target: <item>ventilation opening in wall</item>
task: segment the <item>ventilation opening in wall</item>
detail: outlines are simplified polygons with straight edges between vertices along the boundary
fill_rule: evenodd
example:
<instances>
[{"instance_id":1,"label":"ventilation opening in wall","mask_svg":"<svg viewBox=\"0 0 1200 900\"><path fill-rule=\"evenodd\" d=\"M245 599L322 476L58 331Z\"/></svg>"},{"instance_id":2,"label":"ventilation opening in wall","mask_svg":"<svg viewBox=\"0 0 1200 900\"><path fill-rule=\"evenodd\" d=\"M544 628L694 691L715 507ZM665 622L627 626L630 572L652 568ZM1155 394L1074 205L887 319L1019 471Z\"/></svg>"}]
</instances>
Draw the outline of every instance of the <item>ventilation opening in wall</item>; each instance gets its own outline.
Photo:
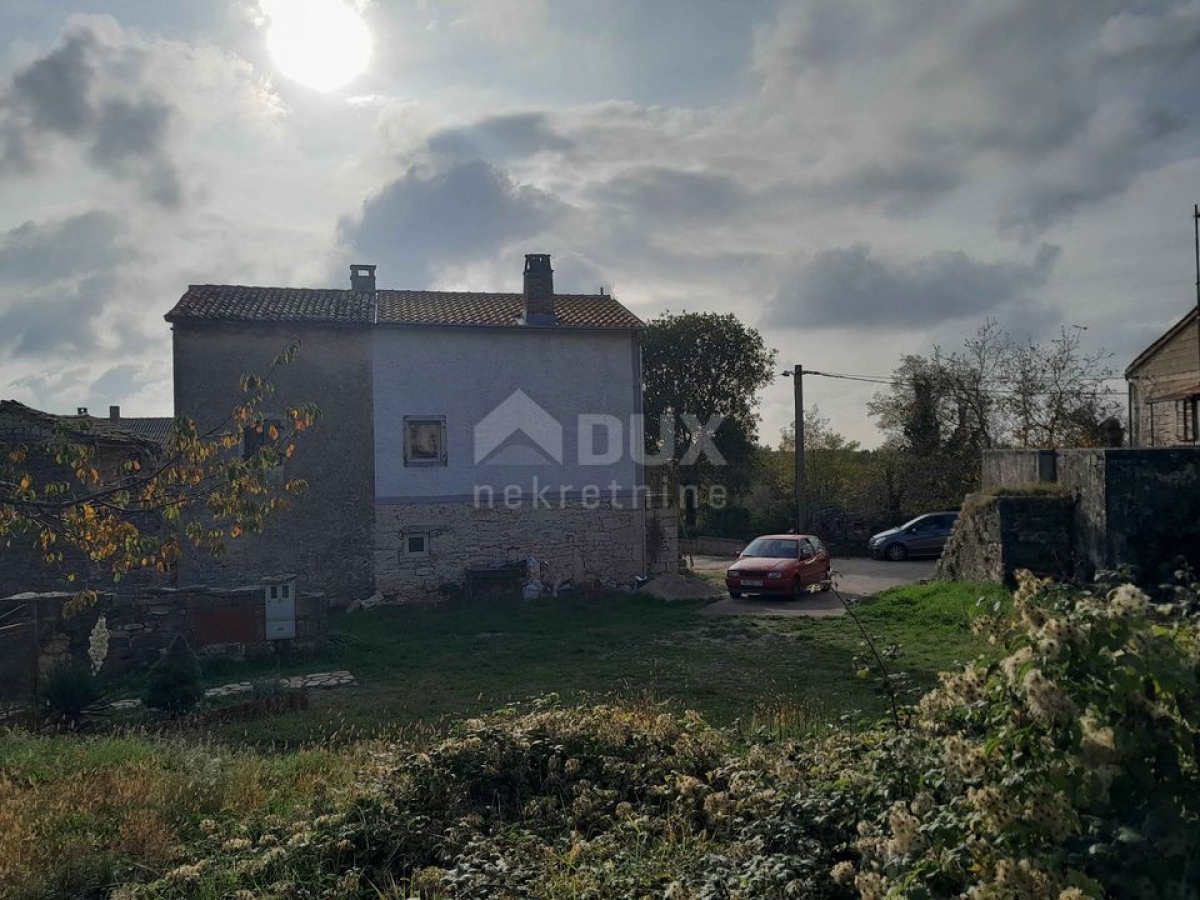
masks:
<instances>
[{"instance_id":1,"label":"ventilation opening in wall","mask_svg":"<svg viewBox=\"0 0 1200 900\"><path fill-rule=\"evenodd\" d=\"M429 546L428 535L424 534L406 534L404 537L404 554L407 556L424 556L429 554Z\"/></svg>"}]
</instances>

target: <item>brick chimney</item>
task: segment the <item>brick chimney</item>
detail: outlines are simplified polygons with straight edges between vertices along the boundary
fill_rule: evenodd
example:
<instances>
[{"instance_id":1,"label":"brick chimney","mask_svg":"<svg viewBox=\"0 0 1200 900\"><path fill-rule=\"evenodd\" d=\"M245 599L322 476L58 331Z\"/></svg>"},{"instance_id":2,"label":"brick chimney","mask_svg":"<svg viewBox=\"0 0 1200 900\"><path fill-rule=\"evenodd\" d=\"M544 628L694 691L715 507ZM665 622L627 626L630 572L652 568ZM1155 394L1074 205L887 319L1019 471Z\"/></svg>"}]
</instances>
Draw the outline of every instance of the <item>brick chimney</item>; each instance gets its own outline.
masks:
<instances>
[{"instance_id":1,"label":"brick chimney","mask_svg":"<svg viewBox=\"0 0 1200 900\"><path fill-rule=\"evenodd\" d=\"M526 254L524 276L524 300L525 324L530 325L557 325L554 309L554 293L553 274L549 254Z\"/></svg>"},{"instance_id":2,"label":"brick chimney","mask_svg":"<svg viewBox=\"0 0 1200 900\"><path fill-rule=\"evenodd\" d=\"M377 265L354 264L350 266L351 272L351 290L356 291L376 291L376 278L375 273Z\"/></svg>"},{"instance_id":3,"label":"brick chimney","mask_svg":"<svg viewBox=\"0 0 1200 900\"><path fill-rule=\"evenodd\" d=\"M119 422L121 417L120 414L120 405L110 405L109 410L109 420L112 422Z\"/></svg>"}]
</instances>

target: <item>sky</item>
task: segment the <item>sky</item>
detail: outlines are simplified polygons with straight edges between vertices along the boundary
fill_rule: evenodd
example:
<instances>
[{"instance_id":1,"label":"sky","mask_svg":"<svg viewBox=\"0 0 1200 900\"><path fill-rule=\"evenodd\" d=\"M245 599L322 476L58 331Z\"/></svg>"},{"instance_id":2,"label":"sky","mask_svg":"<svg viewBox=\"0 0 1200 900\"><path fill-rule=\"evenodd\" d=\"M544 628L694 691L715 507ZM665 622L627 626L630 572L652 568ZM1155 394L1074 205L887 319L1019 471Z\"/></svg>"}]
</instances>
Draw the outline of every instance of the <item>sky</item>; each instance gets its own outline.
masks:
<instances>
[{"instance_id":1,"label":"sky","mask_svg":"<svg viewBox=\"0 0 1200 900\"><path fill-rule=\"evenodd\" d=\"M956 344L990 317L1018 338L1049 339L1064 325L1081 325L1087 349L1108 348L1118 371L1196 302L1191 206L1200 199L1200 0L653 0L358 0L215 0L193 3L0 0L0 393L57 413L120 404L125 415L171 415L170 329L162 318L191 282L347 288L349 263L377 263L380 288L519 291L524 253L552 253L559 292L610 291L643 319L668 310L731 312L763 334L784 368L887 375L903 355ZM873 446L881 438L864 407L877 385L806 378L805 395L843 434ZM760 438L773 444L792 417L791 381L780 377L762 393ZM299 8L313 21L287 20Z\"/></svg>"}]
</instances>

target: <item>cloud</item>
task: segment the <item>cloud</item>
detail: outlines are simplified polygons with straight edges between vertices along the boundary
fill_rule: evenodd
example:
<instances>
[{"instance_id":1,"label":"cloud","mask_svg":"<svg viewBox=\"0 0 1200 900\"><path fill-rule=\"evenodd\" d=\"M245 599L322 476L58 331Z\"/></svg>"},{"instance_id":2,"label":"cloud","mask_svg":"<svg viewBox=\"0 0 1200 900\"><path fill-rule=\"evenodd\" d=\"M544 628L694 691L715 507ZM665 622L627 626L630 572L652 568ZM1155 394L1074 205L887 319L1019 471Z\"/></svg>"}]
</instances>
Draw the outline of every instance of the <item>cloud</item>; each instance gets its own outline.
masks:
<instances>
[{"instance_id":1,"label":"cloud","mask_svg":"<svg viewBox=\"0 0 1200 900\"><path fill-rule=\"evenodd\" d=\"M898 4L866 0L815 0L811 3L782 5L776 21L759 29L754 58L765 102L779 107L778 118L809 138L813 195L898 215L923 211L987 180L996 188L994 223L1035 235L1125 191L1137 178L1181 152L1186 140L1171 123L1195 122L1194 99L1179 87L1200 79L1200 4L1192 0L1174 0L1136 5L1110 0L1070 4L1023 0L1000 3L972 0L950 5L924 0Z\"/></svg>"},{"instance_id":2,"label":"cloud","mask_svg":"<svg viewBox=\"0 0 1200 900\"><path fill-rule=\"evenodd\" d=\"M444 171L432 172L411 168L403 177L388 184L365 200L357 217L342 219L338 227L339 244L358 261L379 264L381 285L421 288L432 284L440 267L468 262L495 254L507 245L548 230L565 212L565 207L555 196L532 187L515 183L504 171L477 160L455 165Z\"/></svg>"},{"instance_id":3,"label":"cloud","mask_svg":"<svg viewBox=\"0 0 1200 900\"><path fill-rule=\"evenodd\" d=\"M671 221L694 219L698 221L719 219L744 210L751 200L744 188L728 174L682 170L663 166L635 166L594 187L589 194L596 202L617 207L636 220Z\"/></svg>"},{"instance_id":4,"label":"cloud","mask_svg":"<svg viewBox=\"0 0 1200 900\"><path fill-rule=\"evenodd\" d=\"M977 320L1021 304L1028 305L1032 293L1047 283L1060 252L1056 246L1043 245L1030 263L980 263L961 251L939 253L910 262L876 258L868 245L858 244L821 252L800 269L769 305L765 319L770 324L802 328L851 327L864 330L895 329L927 329L950 320L969 318Z\"/></svg>"},{"instance_id":5,"label":"cloud","mask_svg":"<svg viewBox=\"0 0 1200 900\"><path fill-rule=\"evenodd\" d=\"M43 284L102 270L132 259L134 254L124 243L124 228L120 219L111 213L96 211L89 212L47 224L27 222L0 236L0 285Z\"/></svg>"},{"instance_id":6,"label":"cloud","mask_svg":"<svg viewBox=\"0 0 1200 900\"><path fill-rule=\"evenodd\" d=\"M544 151L567 151L574 147L574 142L558 134L549 123L548 116L542 112L519 112L500 115L489 116L469 125L443 128L431 134L427 140L428 147L435 155L454 160L467 160L480 158L499 160L528 157Z\"/></svg>"},{"instance_id":7,"label":"cloud","mask_svg":"<svg viewBox=\"0 0 1200 900\"><path fill-rule=\"evenodd\" d=\"M109 273L87 276L75 281L53 283L20 293L0 314L0 342L15 356L41 356L52 352L63 353L72 350L95 350L94 323L114 296L115 278Z\"/></svg>"},{"instance_id":8,"label":"cloud","mask_svg":"<svg viewBox=\"0 0 1200 900\"><path fill-rule=\"evenodd\" d=\"M5 152L0 172L23 174L36 170L47 156L45 144L56 137L79 148L95 168L136 186L146 198L165 207L178 207L182 193L175 164L170 155L169 133L176 111L148 82L145 50L127 40L114 21L105 17L75 17L65 29L57 45L45 55L19 69L0 93L0 134Z\"/></svg>"},{"instance_id":9,"label":"cloud","mask_svg":"<svg viewBox=\"0 0 1200 900\"><path fill-rule=\"evenodd\" d=\"M28 222L0 236L0 346L16 357L95 348L94 324L115 297L116 268L136 257L127 244L124 226L114 214L93 211L45 225Z\"/></svg>"}]
</instances>

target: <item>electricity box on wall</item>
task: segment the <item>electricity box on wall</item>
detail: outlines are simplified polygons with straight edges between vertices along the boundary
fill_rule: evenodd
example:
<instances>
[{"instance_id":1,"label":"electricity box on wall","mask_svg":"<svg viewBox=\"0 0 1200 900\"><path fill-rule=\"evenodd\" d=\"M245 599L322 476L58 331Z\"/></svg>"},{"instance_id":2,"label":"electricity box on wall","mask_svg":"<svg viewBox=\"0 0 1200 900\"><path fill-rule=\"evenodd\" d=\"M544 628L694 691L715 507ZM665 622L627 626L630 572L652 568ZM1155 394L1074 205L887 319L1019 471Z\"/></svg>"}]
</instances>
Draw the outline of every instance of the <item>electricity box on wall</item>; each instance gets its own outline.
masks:
<instances>
[{"instance_id":1,"label":"electricity box on wall","mask_svg":"<svg viewBox=\"0 0 1200 900\"><path fill-rule=\"evenodd\" d=\"M294 575L285 575L263 579L265 603L265 636L267 640L288 640L296 638L296 580Z\"/></svg>"}]
</instances>

